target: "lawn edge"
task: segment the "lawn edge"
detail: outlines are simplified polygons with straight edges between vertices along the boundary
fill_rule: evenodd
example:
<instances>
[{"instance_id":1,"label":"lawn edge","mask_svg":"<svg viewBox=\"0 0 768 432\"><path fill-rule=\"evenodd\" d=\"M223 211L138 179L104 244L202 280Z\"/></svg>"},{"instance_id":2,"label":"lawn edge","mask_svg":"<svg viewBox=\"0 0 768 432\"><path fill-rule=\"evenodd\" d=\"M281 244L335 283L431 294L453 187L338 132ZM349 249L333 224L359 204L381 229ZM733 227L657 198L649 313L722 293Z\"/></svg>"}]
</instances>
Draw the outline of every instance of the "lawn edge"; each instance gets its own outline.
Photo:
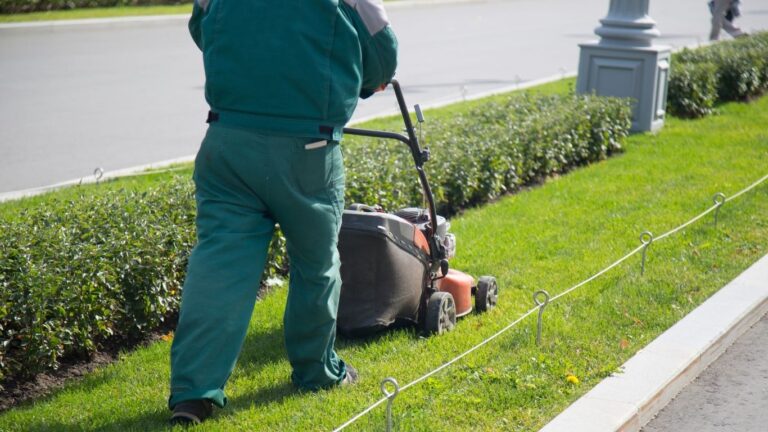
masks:
<instances>
[{"instance_id":1,"label":"lawn edge","mask_svg":"<svg viewBox=\"0 0 768 432\"><path fill-rule=\"evenodd\" d=\"M130 23L153 22L188 20L191 15L187 13L182 14L166 14L148 15L116 16L112 17L68 19L68 18L49 20L10 22L0 23L0 30L7 29L37 28L42 27L54 27L83 25L112 24Z\"/></svg>"},{"instance_id":2,"label":"lawn edge","mask_svg":"<svg viewBox=\"0 0 768 432\"><path fill-rule=\"evenodd\" d=\"M598 383L594 388L573 403L541 429L540 432L638 431L651 420L685 387L691 382L768 312L768 262L767 254L714 294L707 300L639 351L621 366L622 373L612 375Z\"/></svg>"}]
</instances>

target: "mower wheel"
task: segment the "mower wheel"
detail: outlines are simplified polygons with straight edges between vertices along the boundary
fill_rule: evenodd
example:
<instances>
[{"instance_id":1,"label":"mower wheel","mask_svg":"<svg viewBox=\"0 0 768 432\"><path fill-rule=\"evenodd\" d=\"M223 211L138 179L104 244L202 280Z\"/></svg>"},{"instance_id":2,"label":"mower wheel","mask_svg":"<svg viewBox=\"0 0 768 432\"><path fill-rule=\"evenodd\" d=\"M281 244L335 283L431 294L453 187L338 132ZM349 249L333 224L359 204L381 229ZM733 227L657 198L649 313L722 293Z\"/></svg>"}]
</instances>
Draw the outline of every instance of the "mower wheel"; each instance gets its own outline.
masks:
<instances>
[{"instance_id":1,"label":"mower wheel","mask_svg":"<svg viewBox=\"0 0 768 432\"><path fill-rule=\"evenodd\" d=\"M498 286L495 278L491 276L481 276L478 280L477 288L475 297L475 308L478 313L489 311L497 304L498 298Z\"/></svg>"},{"instance_id":2,"label":"mower wheel","mask_svg":"<svg viewBox=\"0 0 768 432\"><path fill-rule=\"evenodd\" d=\"M453 297L450 293L437 291L432 294L428 300L425 326L428 334L440 334L452 330L456 323L456 312L455 303Z\"/></svg>"}]
</instances>

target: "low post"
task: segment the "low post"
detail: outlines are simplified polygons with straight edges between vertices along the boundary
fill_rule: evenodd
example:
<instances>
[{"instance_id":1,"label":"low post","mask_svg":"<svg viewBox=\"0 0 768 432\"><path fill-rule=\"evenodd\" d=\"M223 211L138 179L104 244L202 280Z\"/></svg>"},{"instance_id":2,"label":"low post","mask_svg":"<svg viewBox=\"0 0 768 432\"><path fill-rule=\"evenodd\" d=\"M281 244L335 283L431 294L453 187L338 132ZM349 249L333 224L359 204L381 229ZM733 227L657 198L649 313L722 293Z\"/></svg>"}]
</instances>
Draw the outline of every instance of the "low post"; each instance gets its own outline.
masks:
<instances>
[{"instance_id":1,"label":"low post","mask_svg":"<svg viewBox=\"0 0 768 432\"><path fill-rule=\"evenodd\" d=\"M726 201L726 196L722 193L718 193L713 196L713 200L715 207L716 205L714 212L714 224L715 228L717 228L718 222L718 217L720 209Z\"/></svg>"},{"instance_id":2,"label":"low post","mask_svg":"<svg viewBox=\"0 0 768 432\"><path fill-rule=\"evenodd\" d=\"M543 325L543 316L544 308L549 304L550 297L549 293L545 290L540 290L534 293L533 298L535 303L539 309L538 314L537 325L536 342L537 346L541 346L541 337Z\"/></svg>"},{"instance_id":3,"label":"low post","mask_svg":"<svg viewBox=\"0 0 768 432\"><path fill-rule=\"evenodd\" d=\"M386 432L391 432L393 424L392 423L392 405L395 398L398 394L400 389L399 385L395 379L391 377L388 377L383 380L380 385L380 389L387 399L386 416ZM390 384L394 389L393 391L389 391L386 384Z\"/></svg>"},{"instance_id":4,"label":"low post","mask_svg":"<svg viewBox=\"0 0 768 432\"><path fill-rule=\"evenodd\" d=\"M644 275L645 266L646 260L646 256L647 250L653 241L654 237L650 231L644 231L640 236L640 240L643 245L642 253L641 266L641 276Z\"/></svg>"},{"instance_id":5,"label":"low post","mask_svg":"<svg viewBox=\"0 0 768 432\"><path fill-rule=\"evenodd\" d=\"M670 61L670 47L652 44L653 39L660 35L655 22L648 14L649 0L611 0L608 15L600 21L601 25L594 32L601 37L599 41L580 44L581 49L577 85L577 93L595 93L602 96L626 97L633 99L632 131L639 132L650 131L654 132L661 128L664 122Z\"/></svg>"}]
</instances>

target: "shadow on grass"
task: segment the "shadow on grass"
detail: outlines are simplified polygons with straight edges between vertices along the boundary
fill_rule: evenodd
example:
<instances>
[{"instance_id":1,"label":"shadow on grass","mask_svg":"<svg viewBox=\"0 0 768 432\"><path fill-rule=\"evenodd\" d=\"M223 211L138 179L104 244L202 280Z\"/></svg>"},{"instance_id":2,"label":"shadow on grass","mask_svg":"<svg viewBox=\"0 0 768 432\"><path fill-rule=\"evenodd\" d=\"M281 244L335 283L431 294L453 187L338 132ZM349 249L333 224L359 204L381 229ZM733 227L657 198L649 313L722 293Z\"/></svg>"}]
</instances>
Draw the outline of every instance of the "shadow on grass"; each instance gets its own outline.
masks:
<instances>
[{"instance_id":1,"label":"shadow on grass","mask_svg":"<svg viewBox=\"0 0 768 432\"><path fill-rule=\"evenodd\" d=\"M289 376L285 376L283 381L277 384L256 388L251 391L229 399L227 407L219 412L217 417L222 418L232 417L243 411L274 404L280 404L287 398L304 394L312 394L312 392L300 390L293 385ZM262 366L274 361L279 361L285 359L287 355L285 349L282 326L270 333L258 338L248 338L238 362L241 374L248 374L256 371ZM405 327L388 330L364 337L348 337L338 336L336 346L339 349L375 344L395 336L404 334L412 338L419 338L420 334L415 327Z\"/></svg>"},{"instance_id":2,"label":"shadow on grass","mask_svg":"<svg viewBox=\"0 0 768 432\"><path fill-rule=\"evenodd\" d=\"M251 391L229 399L227 408L218 413L217 418L229 418L235 416L244 411L273 404L279 404L288 398L305 394L312 394L313 392L296 389L287 375L282 382L274 385L257 388ZM255 344L265 342L263 339L259 341L247 340L239 363L243 364L241 372L246 374L256 370L259 366L286 358L285 346L282 337L282 326L270 335L271 339L268 346L261 347ZM341 349L375 344L399 335L406 335L410 338L416 339L422 336L415 326L390 329L363 337L353 337L337 336L336 348Z\"/></svg>"},{"instance_id":3,"label":"shadow on grass","mask_svg":"<svg viewBox=\"0 0 768 432\"><path fill-rule=\"evenodd\" d=\"M410 339L417 339L425 337L424 333L420 330L418 326L414 324L405 324L391 327L387 329L368 335L359 335L355 336L338 334L337 339L336 348L341 349L362 346L366 346L379 343L384 340L403 335L407 336Z\"/></svg>"},{"instance_id":4,"label":"shadow on grass","mask_svg":"<svg viewBox=\"0 0 768 432\"><path fill-rule=\"evenodd\" d=\"M24 426L24 430L38 431L101 430L154 430L166 428L169 414L163 399L161 406L146 406L142 414L126 417L120 412L116 412L112 415L107 415L103 412L95 412L86 405L82 406L79 424L73 424L73 419L64 419L42 416ZM266 365L286 358L282 326L249 333L238 363L242 373L248 374L261 369ZM88 394L93 393L104 393L115 394L109 390L126 385L120 382L126 378L120 376L114 369L107 368L98 372L70 382L65 386L42 398L28 401L12 409L25 410L29 409L34 410L41 405L55 404L63 392ZM254 402L265 404L280 400L286 395L291 394L287 389L293 389L287 376L285 385L278 388L266 388L232 401L230 405L236 408L248 407ZM110 423L96 427L87 425L99 417L107 417ZM142 387L134 387L130 394L142 393ZM133 404L130 400L125 404Z\"/></svg>"},{"instance_id":5,"label":"shadow on grass","mask_svg":"<svg viewBox=\"0 0 768 432\"><path fill-rule=\"evenodd\" d=\"M168 422L169 416L165 416L159 413L149 413L116 420L108 425L88 426L68 424L58 420L49 420L39 419L37 423L25 425L24 432L47 432L54 431L59 432L106 431L144 431L167 430L178 430L178 428L172 429Z\"/></svg>"},{"instance_id":6,"label":"shadow on grass","mask_svg":"<svg viewBox=\"0 0 768 432\"><path fill-rule=\"evenodd\" d=\"M286 358L287 356L284 340L283 326L279 326L264 330L249 333L244 343L237 362L237 366L241 374L249 374L260 369L264 366L268 364L277 362Z\"/></svg>"},{"instance_id":7,"label":"shadow on grass","mask_svg":"<svg viewBox=\"0 0 768 432\"><path fill-rule=\"evenodd\" d=\"M287 359L287 353L285 345L283 325L262 332L248 335L244 344L238 360L238 366L241 374L249 374L268 364ZM362 346L366 346L379 343L384 340L403 335L411 339L418 339L424 336L416 325L400 325L370 335L358 336L349 336L338 334L335 346L337 350Z\"/></svg>"},{"instance_id":8,"label":"shadow on grass","mask_svg":"<svg viewBox=\"0 0 768 432\"><path fill-rule=\"evenodd\" d=\"M290 382L289 376L282 383L270 386L261 387L250 392L229 399L227 407L218 414L219 418L233 417L242 411L247 411L253 407L265 406L280 403L285 399L291 396L306 393L299 390Z\"/></svg>"},{"instance_id":9,"label":"shadow on grass","mask_svg":"<svg viewBox=\"0 0 768 432\"><path fill-rule=\"evenodd\" d=\"M133 415L129 415L118 412L108 416L103 412L95 412L83 405L78 425L70 419L54 418L43 416L25 425L25 430L36 431L113 430L117 431L130 430L164 430L168 428L168 420L170 413L164 405L146 406L143 412ZM257 374L264 366L285 360L287 357L284 340L282 325L266 329L253 331L247 337L237 365L239 375ZM282 403L285 399L305 393L293 386L287 374L282 381L276 384L255 388L251 391L229 399L227 408L218 411L214 418L226 419L253 408ZM115 370L105 369L98 373L73 382L66 386L66 392L85 393L98 393L110 388L118 387L123 378ZM351 338L339 336L337 340L337 349L363 347L403 336L416 339L422 335L415 326L388 330L364 337ZM65 389L60 389L46 397L20 405L16 409L35 409L32 405L55 403ZM96 426L93 420L101 417L109 419L109 423ZM142 388L134 388L130 393L141 392Z\"/></svg>"}]
</instances>

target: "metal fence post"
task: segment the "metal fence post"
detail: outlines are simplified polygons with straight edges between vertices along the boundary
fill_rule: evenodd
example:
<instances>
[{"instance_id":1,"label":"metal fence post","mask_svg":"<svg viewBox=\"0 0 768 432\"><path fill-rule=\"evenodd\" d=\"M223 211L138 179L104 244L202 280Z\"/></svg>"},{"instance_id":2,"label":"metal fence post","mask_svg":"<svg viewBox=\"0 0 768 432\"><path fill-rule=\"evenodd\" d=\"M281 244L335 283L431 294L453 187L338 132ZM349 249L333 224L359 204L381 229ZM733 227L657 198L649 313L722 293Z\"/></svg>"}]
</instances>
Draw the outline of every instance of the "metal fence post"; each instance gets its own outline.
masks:
<instances>
[{"instance_id":1,"label":"metal fence post","mask_svg":"<svg viewBox=\"0 0 768 432\"><path fill-rule=\"evenodd\" d=\"M549 304L550 296L546 290L539 290L533 294L533 299L535 303L539 308L537 324L536 344L539 346L541 345L541 336L543 324L543 316L544 308ZM543 300L539 299L543 296Z\"/></svg>"},{"instance_id":2,"label":"metal fence post","mask_svg":"<svg viewBox=\"0 0 768 432\"><path fill-rule=\"evenodd\" d=\"M713 196L713 201L716 206L714 213L714 222L715 228L717 228L718 220L718 216L720 209L724 204L726 201L726 196L722 193L718 193Z\"/></svg>"},{"instance_id":3,"label":"metal fence post","mask_svg":"<svg viewBox=\"0 0 768 432\"><path fill-rule=\"evenodd\" d=\"M380 388L382 392L388 400L387 402L386 415L386 431L391 432L392 428L392 405L395 398L398 394L400 389L398 384L396 380L391 377L386 377L381 383ZM394 386L394 391L390 392L387 388L387 384L390 384Z\"/></svg>"},{"instance_id":4,"label":"metal fence post","mask_svg":"<svg viewBox=\"0 0 768 432\"><path fill-rule=\"evenodd\" d=\"M646 231L640 234L640 240L644 246L642 250L641 271L641 275L644 275L645 266L646 258L646 253L648 248L653 241L653 236L650 231Z\"/></svg>"}]
</instances>

